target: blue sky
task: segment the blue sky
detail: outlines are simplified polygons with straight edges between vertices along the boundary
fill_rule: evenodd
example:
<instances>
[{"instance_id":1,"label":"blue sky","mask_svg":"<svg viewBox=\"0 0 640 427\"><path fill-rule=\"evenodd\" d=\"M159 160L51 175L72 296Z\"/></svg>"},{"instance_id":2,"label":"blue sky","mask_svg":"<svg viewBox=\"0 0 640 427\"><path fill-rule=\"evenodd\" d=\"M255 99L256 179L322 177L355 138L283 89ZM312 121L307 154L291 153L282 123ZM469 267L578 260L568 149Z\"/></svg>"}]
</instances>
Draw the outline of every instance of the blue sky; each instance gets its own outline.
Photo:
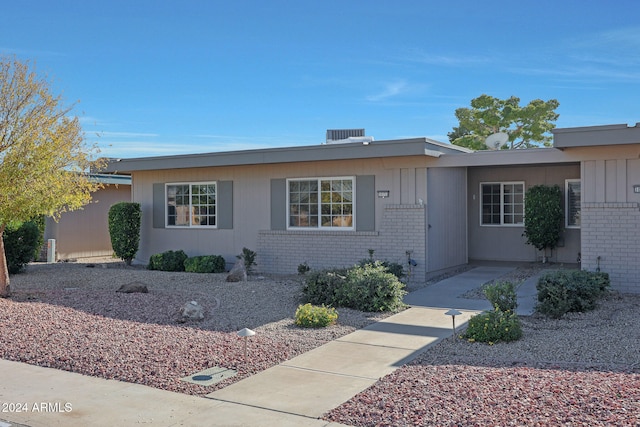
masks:
<instances>
[{"instance_id":1,"label":"blue sky","mask_svg":"<svg viewBox=\"0 0 640 427\"><path fill-rule=\"evenodd\" d=\"M519 96L523 105L536 98L559 100L557 127L567 127L640 122L640 4L637 0L439 1L417 0L265 1L147 0L3 1L0 31L0 55L16 55L18 59L34 61L38 72L47 75L67 104L79 101L72 111L81 118L88 142L98 144L104 156L136 157L318 144L324 142L326 129L362 128L377 140L424 136L446 142L448 132L456 125L455 108L468 107L470 100L484 93L500 98Z\"/></svg>"}]
</instances>

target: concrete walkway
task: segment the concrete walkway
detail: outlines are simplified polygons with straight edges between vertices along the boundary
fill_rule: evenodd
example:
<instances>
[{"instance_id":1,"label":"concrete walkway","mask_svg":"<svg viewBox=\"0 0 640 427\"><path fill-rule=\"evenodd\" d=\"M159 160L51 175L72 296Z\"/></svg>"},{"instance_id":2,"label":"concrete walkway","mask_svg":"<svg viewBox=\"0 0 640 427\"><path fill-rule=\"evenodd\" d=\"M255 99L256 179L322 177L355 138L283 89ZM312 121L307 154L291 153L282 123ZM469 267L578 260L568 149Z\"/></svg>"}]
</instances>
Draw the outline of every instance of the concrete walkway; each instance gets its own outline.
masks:
<instances>
[{"instance_id":1,"label":"concrete walkway","mask_svg":"<svg viewBox=\"0 0 640 427\"><path fill-rule=\"evenodd\" d=\"M0 360L0 405L27 403L19 407L0 407L0 427L24 425L33 426L105 426L142 424L158 426L340 426L317 419L321 415L345 402L383 377L414 358L432 344L452 334L452 319L443 313L454 307L464 313L456 318L456 325L461 325L475 314L491 307L486 300L469 300L456 297L510 271L514 267L478 267L407 295L406 300L411 308L210 394L204 398L169 392L139 385L95 378L67 372ZM536 289L524 284L518 290L524 292L520 301L525 311L532 307Z\"/></svg>"}]
</instances>

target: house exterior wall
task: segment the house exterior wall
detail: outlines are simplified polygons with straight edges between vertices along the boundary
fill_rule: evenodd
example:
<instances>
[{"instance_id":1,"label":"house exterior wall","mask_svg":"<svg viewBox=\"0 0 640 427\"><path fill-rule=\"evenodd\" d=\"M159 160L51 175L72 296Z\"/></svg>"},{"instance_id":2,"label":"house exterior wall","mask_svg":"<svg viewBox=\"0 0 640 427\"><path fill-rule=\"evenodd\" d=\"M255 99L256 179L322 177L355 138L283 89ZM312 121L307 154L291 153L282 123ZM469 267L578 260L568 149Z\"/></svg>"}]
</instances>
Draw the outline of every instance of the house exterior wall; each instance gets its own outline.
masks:
<instances>
[{"instance_id":1,"label":"house exterior wall","mask_svg":"<svg viewBox=\"0 0 640 427\"><path fill-rule=\"evenodd\" d=\"M463 167L452 167L450 168L428 168L427 182L428 188L427 221L428 267L427 271L431 272L468 263L467 232L467 169Z\"/></svg>"},{"instance_id":2,"label":"house exterior wall","mask_svg":"<svg viewBox=\"0 0 640 427\"><path fill-rule=\"evenodd\" d=\"M640 239L638 233L640 229L640 193L634 193L633 187L640 184L640 145L621 146L579 148L571 149L572 153L582 158L583 199L581 216L582 228L582 268L592 271L599 269L610 274L612 287L624 292L640 293Z\"/></svg>"},{"instance_id":3,"label":"house exterior wall","mask_svg":"<svg viewBox=\"0 0 640 427\"><path fill-rule=\"evenodd\" d=\"M541 260L543 254L533 246L526 244L526 238L522 235L524 231L524 226L486 226L480 225L480 184L484 182L516 182L523 181L525 190L535 185L557 185L564 191L565 179L580 179L580 165L576 163L567 165L555 165L484 167L469 167L468 172L467 202L469 209L468 223L469 260L517 261L532 261ZM580 247L580 229L574 228L565 228L561 239L560 246L551 252L550 260L554 262L567 263L577 263Z\"/></svg>"},{"instance_id":4,"label":"house exterior wall","mask_svg":"<svg viewBox=\"0 0 640 427\"><path fill-rule=\"evenodd\" d=\"M56 260L103 256L111 256L113 252L108 227L108 211L113 204L123 201L131 201L131 185L107 185L93 194L92 202L80 210L63 213L57 223L51 218L47 218L45 228L45 246L48 239L56 239Z\"/></svg>"},{"instance_id":5,"label":"house exterior wall","mask_svg":"<svg viewBox=\"0 0 640 427\"><path fill-rule=\"evenodd\" d=\"M267 273L295 273L299 264L307 261L313 268L352 264L368 256L368 249L374 249L377 258L406 264L408 250L417 262L414 272L416 280L424 275L427 265L425 233L426 223L427 165L435 159L424 156L307 162L279 164L264 164L167 170L133 171L133 200L141 204L142 212L141 243L135 262L146 263L152 254L170 250L182 249L190 256L212 254L223 255L229 264L233 262L244 246L257 252L257 270ZM274 194L274 181L294 178L339 177L370 177L367 181L372 183L370 204L373 228L369 230L290 230L273 227L282 220L271 216L287 211L272 206L273 200L283 200ZM164 228L154 222L154 189L166 183L207 181L233 182L232 228L221 229L195 228ZM389 191L389 198L377 198L377 190ZM156 210L165 208L163 200ZM357 220L359 206L355 206ZM361 196L356 190L356 200Z\"/></svg>"}]
</instances>

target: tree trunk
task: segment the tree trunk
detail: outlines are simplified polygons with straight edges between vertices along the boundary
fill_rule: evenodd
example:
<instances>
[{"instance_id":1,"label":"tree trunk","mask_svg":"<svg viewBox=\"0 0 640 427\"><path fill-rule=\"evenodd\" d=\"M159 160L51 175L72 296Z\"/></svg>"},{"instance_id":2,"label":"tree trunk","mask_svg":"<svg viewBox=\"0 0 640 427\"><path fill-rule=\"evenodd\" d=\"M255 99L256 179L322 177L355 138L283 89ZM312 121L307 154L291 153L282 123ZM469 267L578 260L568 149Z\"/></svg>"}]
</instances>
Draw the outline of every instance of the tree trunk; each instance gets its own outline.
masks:
<instances>
[{"instance_id":1,"label":"tree trunk","mask_svg":"<svg viewBox=\"0 0 640 427\"><path fill-rule=\"evenodd\" d=\"M6 225L2 224L0 227L0 298L6 298L10 296L9 275L4 246L3 235Z\"/></svg>"}]
</instances>

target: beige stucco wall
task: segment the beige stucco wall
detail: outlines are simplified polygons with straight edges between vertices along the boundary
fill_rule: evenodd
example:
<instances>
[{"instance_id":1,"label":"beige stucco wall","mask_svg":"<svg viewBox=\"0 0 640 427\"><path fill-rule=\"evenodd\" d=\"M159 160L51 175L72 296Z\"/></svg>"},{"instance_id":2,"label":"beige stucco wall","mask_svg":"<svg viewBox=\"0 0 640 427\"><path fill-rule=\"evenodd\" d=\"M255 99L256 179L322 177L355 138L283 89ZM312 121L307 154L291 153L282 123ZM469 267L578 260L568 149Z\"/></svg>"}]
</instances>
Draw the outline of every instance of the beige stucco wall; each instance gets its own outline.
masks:
<instances>
[{"instance_id":1,"label":"beige stucco wall","mask_svg":"<svg viewBox=\"0 0 640 427\"><path fill-rule=\"evenodd\" d=\"M45 246L48 239L56 239L56 259L61 260L101 256L111 256L113 252L108 229L108 212L111 206L118 202L131 200L131 185L108 185L92 195L92 202L80 210L64 213L57 223L49 217L46 222L45 233Z\"/></svg>"},{"instance_id":2,"label":"beige stucco wall","mask_svg":"<svg viewBox=\"0 0 640 427\"><path fill-rule=\"evenodd\" d=\"M541 260L543 254L533 246L526 244L526 238L522 236L525 226L480 226L480 182L489 182L524 181L525 190L535 185L558 185L564 191L565 179L580 179L580 164L571 165L510 166L494 167L472 167L468 169L467 203L469 208L467 221L468 227L469 259L476 260L517 261L532 261ZM580 249L580 229L573 229L565 228L560 247L556 248L551 255L550 260L554 262L569 263L576 263Z\"/></svg>"}]
</instances>

